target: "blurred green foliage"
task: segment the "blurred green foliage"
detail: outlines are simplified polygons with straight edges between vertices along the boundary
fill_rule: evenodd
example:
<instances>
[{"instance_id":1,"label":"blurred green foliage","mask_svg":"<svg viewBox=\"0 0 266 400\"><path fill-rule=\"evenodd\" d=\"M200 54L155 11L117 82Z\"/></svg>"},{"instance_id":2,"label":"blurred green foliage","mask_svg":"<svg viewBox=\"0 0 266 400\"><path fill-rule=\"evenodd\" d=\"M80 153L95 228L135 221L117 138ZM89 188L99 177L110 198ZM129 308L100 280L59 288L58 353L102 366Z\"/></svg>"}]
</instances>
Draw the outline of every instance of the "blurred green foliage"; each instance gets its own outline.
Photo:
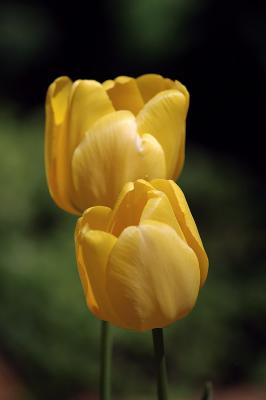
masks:
<instances>
[{"instance_id":1,"label":"blurred green foliage","mask_svg":"<svg viewBox=\"0 0 266 400\"><path fill-rule=\"evenodd\" d=\"M45 180L43 157L43 118L38 112L26 117L14 112L1 110L0 119L0 179L1 183L0 234L0 350L8 359L24 380L32 399L70 399L76 392L97 392L99 349L99 322L90 313L86 307L75 263L73 236L75 218L66 214L56 207L49 196ZM184 389L202 386L204 381L211 378L216 384L244 382L263 383L266 369L265 336L265 323L262 319L266 309L266 299L264 293L266 274L263 262L263 234L260 223L263 205L259 195L260 186L244 167L232 160L208 153L203 149L191 147L188 137L186 164L180 183L186 195L210 258L210 272L206 285L201 291L198 303L191 315L166 329L166 345L171 387ZM148 395L154 392L154 378L151 337L149 332L142 334L115 329L113 387L115 395L125 398L125 393Z\"/></svg>"},{"instance_id":2,"label":"blurred green foliage","mask_svg":"<svg viewBox=\"0 0 266 400\"><path fill-rule=\"evenodd\" d=\"M49 48L51 41L57 41L58 34L46 8L41 5L37 7L32 4L24 2L7 2L3 1L0 5L0 51L1 57L7 61L1 64L2 73L11 78L18 75L19 76L35 63L36 64L40 59L43 61L45 53Z\"/></svg>"},{"instance_id":3,"label":"blurred green foliage","mask_svg":"<svg viewBox=\"0 0 266 400\"><path fill-rule=\"evenodd\" d=\"M121 45L125 54L130 58L140 57L142 63L149 62L155 62L159 58L169 56L169 49L171 49L170 53L181 52L187 49L192 40L192 32L189 28L188 21L205 6L206 0L163 0L137 0L130 2L126 2L122 0L117 0L118 7L110 7L110 11L113 15L113 19L116 21L115 30L123 34L121 38Z\"/></svg>"}]
</instances>

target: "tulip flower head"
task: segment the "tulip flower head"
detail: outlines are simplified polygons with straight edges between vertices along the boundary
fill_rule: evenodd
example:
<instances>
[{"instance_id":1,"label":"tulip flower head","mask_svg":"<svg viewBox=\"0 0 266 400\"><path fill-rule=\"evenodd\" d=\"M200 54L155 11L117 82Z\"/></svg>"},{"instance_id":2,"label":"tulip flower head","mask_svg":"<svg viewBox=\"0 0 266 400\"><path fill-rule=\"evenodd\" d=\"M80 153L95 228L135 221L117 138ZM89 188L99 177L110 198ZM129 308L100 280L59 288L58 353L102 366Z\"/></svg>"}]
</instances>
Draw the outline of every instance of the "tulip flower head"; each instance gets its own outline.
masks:
<instances>
[{"instance_id":1,"label":"tulip flower head","mask_svg":"<svg viewBox=\"0 0 266 400\"><path fill-rule=\"evenodd\" d=\"M163 327L187 315L192 309L196 301L200 287L204 284L208 270L208 259L182 190L172 181L157 179L149 182L142 180L127 183L122 190L113 209L102 206L91 207L78 219L75 235L77 264L87 303L92 313L100 319L108 321L120 327L140 331Z\"/></svg>"},{"instance_id":2,"label":"tulip flower head","mask_svg":"<svg viewBox=\"0 0 266 400\"><path fill-rule=\"evenodd\" d=\"M80 214L89 207L97 205L113 207L124 184L141 178L150 181L155 178L176 179L180 173L184 162L185 130L186 117L189 103L189 96L187 90L180 82L167 79L155 74L148 74L135 79L128 77L120 77L100 83L93 80L80 80L73 82L67 77L60 77L51 84L48 90L46 102L45 151L46 172L50 193L58 206L71 213Z\"/></svg>"}]
</instances>

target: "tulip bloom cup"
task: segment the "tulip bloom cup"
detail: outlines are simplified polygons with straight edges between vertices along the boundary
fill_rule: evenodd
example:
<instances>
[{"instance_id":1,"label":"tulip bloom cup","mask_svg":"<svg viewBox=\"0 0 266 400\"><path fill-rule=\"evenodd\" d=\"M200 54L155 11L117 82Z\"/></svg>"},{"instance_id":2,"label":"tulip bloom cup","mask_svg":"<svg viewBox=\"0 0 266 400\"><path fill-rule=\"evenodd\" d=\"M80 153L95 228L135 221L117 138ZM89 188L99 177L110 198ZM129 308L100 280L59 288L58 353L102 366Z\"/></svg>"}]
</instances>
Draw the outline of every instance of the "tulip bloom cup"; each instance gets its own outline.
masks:
<instances>
[{"instance_id":1,"label":"tulip bloom cup","mask_svg":"<svg viewBox=\"0 0 266 400\"><path fill-rule=\"evenodd\" d=\"M89 207L99 205L113 207L124 184L139 179L151 180L157 178L176 179L181 172L184 160L186 118L189 104L189 95L186 89L180 82L167 79L155 74L147 74L136 79L121 76L113 80L108 80L101 84L93 80L80 80L73 82L67 77L61 77L55 80L48 89L46 103L45 156L46 174L50 193L57 205L68 212L79 215Z\"/></svg>"},{"instance_id":2,"label":"tulip bloom cup","mask_svg":"<svg viewBox=\"0 0 266 400\"><path fill-rule=\"evenodd\" d=\"M182 190L172 181L159 179L149 182L140 179L134 183L126 183L113 209L101 206L89 208L78 221L75 234L77 263L88 306L93 314L103 320L109 321L120 327L140 331L164 327L185 316L192 310L198 296L199 290L205 281L208 269L208 259Z\"/></svg>"}]
</instances>

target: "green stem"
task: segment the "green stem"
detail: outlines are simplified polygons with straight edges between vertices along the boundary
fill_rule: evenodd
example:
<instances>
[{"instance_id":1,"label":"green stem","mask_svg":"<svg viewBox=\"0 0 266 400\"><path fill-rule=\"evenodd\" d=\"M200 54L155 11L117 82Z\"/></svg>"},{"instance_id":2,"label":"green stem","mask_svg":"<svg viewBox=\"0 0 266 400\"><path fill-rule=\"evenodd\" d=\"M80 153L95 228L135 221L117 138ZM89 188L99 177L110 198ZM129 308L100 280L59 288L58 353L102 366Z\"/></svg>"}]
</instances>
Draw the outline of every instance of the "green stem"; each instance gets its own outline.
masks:
<instances>
[{"instance_id":1,"label":"green stem","mask_svg":"<svg viewBox=\"0 0 266 400\"><path fill-rule=\"evenodd\" d=\"M110 331L111 327L107 321L101 321L101 355L100 378L100 400L111 400L111 366L112 344L112 340Z\"/></svg>"},{"instance_id":2,"label":"green stem","mask_svg":"<svg viewBox=\"0 0 266 400\"><path fill-rule=\"evenodd\" d=\"M212 383L210 382L206 382L202 398L200 399L203 400L213 400L213 390Z\"/></svg>"},{"instance_id":3,"label":"green stem","mask_svg":"<svg viewBox=\"0 0 266 400\"><path fill-rule=\"evenodd\" d=\"M154 350L155 359L156 363L157 371L157 386L158 400L166 400L168 399L167 388L167 376L165 356L164 347L163 335L163 331L161 328L157 328L152 330Z\"/></svg>"}]
</instances>

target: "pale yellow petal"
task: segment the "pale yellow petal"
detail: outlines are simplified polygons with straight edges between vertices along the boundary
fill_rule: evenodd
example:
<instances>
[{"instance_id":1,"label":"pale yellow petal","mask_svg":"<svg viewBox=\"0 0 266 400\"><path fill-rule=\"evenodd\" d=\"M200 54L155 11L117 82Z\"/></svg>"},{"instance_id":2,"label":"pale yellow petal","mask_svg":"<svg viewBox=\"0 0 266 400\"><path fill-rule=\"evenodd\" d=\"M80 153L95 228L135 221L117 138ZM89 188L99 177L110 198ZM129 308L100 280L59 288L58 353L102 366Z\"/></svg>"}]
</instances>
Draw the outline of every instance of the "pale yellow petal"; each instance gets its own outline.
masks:
<instances>
[{"instance_id":1,"label":"pale yellow petal","mask_svg":"<svg viewBox=\"0 0 266 400\"><path fill-rule=\"evenodd\" d=\"M114 111L114 109L110 100L102 86L99 82L92 80L80 80L75 82L71 97L69 123L69 147L72 154L76 147L81 141L86 133L93 125L97 121L102 117Z\"/></svg>"},{"instance_id":2,"label":"pale yellow petal","mask_svg":"<svg viewBox=\"0 0 266 400\"><path fill-rule=\"evenodd\" d=\"M149 183L143 180L139 180L134 183L130 182L125 185L122 190L117 200L111 217L109 222L108 231L112 232L115 236L119 236L122 231L127 227L131 225L138 225L140 221L141 215L148 199L148 192L154 189Z\"/></svg>"},{"instance_id":3,"label":"pale yellow petal","mask_svg":"<svg viewBox=\"0 0 266 400\"><path fill-rule=\"evenodd\" d=\"M144 104L143 100L138 87L135 79L128 77L124 76L120 76L114 80L112 86L112 81L106 81L103 83L103 87L106 88L108 94L111 100L113 105L116 110L128 110L132 112L135 116L143 106Z\"/></svg>"},{"instance_id":4,"label":"pale yellow petal","mask_svg":"<svg viewBox=\"0 0 266 400\"><path fill-rule=\"evenodd\" d=\"M201 273L201 286L203 285L206 279L208 272L208 264L209 266L208 258L203 246L198 230L184 195L182 191L178 185L177 185L172 181L157 179L151 182L153 186L159 190L164 192L167 196L171 204L177 219L180 225L185 237L187 242L195 252L197 256L199 261L199 265Z\"/></svg>"},{"instance_id":5,"label":"pale yellow petal","mask_svg":"<svg viewBox=\"0 0 266 400\"><path fill-rule=\"evenodd\" d=\"M63 76L58 78L49 86L46 99L45 143L45 167L49 190L52 197L58 206L71 213L78 213L71 199L70 184L71 178L71 174L69 174L69 162L65 138L67 135L68 129L67 125L68 121L68 109L69 101L72 85L72 81L67 77Z\"/></svg>"},{"instance_id":6,"label":"pale yellow petal","mask_svg":"<svg viewBox=\"0 0 266 400\"><path fill-rule=\"evenodd\" d=\"M113 88L115 84L114 80L110 79L107 80L102 83L102 87L103 87L105 91L107 91L112 88Z\"/></svg>"},{"instance_id":7,"label":"pale yellow petal","mask_svg":"<svg viewBox=\"0 0 266 400\"><path fill-rule=\"evenodd\" d=\"M185 150L186 134L182 135L182 139L180 145L179 153L177 158L177 162L175 170L173 174L173 179L176 179L180 174L183 168L185 157ZM189 107L189 105L190 97L187 88L180 82L176 80L174 83L174 87L172 88L175 88L181 92L185 97L187 111Z\"/></svg>"},{"instance_id":8,"label":"pale yellow petal","mask_svg":"<svg viewBox=\"0 0 266 400\"><path fill-rule=\"evenodd\" d=\"M65 138L69 163L65 167L69 175L71 185L70 189L72 201L75 205L75 207L80 213L91 204L86 204L85 207L81 207L80 200L80 193L76 193L72 177L72 161L73 153L90 128L102 117L114 111L113 107L105 91L102 87L101 84L93 80L81 80L74 82L70 99L68 122L68 130Z\"/></svg>"},{"instance_id":9,"label":"pale yellow petal","mask_svg":"<svg viewBox=\"0 0 266 400\"><path fill-rule=\"evenodd\" d=\"M98 317L98 318L102 318L102 314L94 295L88 276L85 266L82 249L78 241L75 237L76 257L79 275L83 289L86 301L87 304L92 313Z\"/></svg>"},{"instance_id":10,"label":"pale yellow petal","mask_svg":"<svg viewBox=\"0 0 266 400\"><path fill-rule=\"evenodd\" d=\"M147 194L148 200L141 214L140 223L144 222L146 220L152 220L164 223L168 225L174 229L183 241L185 239L182 231L173 211L172 207L169 200L165 194L159 191L155 190L150 190Z\"/></svg>"},{"instance_id":11,"label":"pale yellow petal","mask_svg":"<svg viewBox=\"0 0 266 400\"><path fill-rule=\"evenodd\" d=\"M73 185L71 165L73 152L87 131L98 119L107 114L114 111L112 104L102 86L97 81L80 80L73 83L68 77L62 77L55 80L51 85L48 91L46 105L46 130L45 134L46 140L46 168L50 190L53 198L59 206L72 213L79 214L81 210Z\"/></svg>"},{"instance_id":12,"label":"pale yellow petal","mask_svg":"<svg viewBox=\"0 0 266 400\"><path fill-rule=\"evenodd\" d=\"M49 86L47 99L50 103L50 106L53 113L53 121L56 126L61 125L64 121L67 115L69 99L70 91L71 93L72 82L69 77L63 76L58 78Z\"/></svg>"},{"instance_id":13,"label":"pale yellow petal","mask_svg":"<svg viewBox=\"0 0 266 400\"><path fill-rule=\"evenodd\" d=\"M153 177L157 177L166 178L166 161L165 154L162 147L158 141L151 135L147 133L148 134L143 134L141 138L142 150L141 164L139 166L139 171L138 175L136 179L141 178L149 182Z\"/></svg>"},{"instance_id":14,"label":"pale yellow petal","mask_svg":"<svg viewBox=\"0 0 266 400\"><path fill-rule=\"evenodd\" d=\"M130 112L124 111L119 111L110 114L100 119L93 127L75 151L73 158L73 176L76 192L80 194L79 203L82 209L98 204L113 207L118 196L123 186L127 182L134 181L140 178L147 177L152 178L165 176L165 162L163 150L157 141L147 136L141 138L137 132L135 117Z\"/></svg>"},{"instance_id":15,"label":"pale yellow petal","mask_svg":"<svg viewBox=\"0 0 266 400\"><path fill-rule=\"evenodd\" d=\"M80 219L77 225L75 236L76 248L76 253L80 277L84 290L88 306L93 313L99 318L103 320L111 321L116 320L106 293L106 268L111 250L115 244L116 238L110 234L102 231L94 230L90 230L87 224L81 219Z\"/></svg>"},{"instance_id":16,"label":"pale yellow petal","mask_svg":"<svg viewBox=\"0 0 266 400\"><path fill-rule=\"evenodd\" d=\"M153 97L160 92L169 89L173 88L174 84L174 82L169 79L165 79L165 78L158 74L146 74L137 78L136 81L142 96L145 103L147 102Z\"/></svg>"},{"instance_id":17,"label":"pale yellow petal","mask_svg":"<svg viewBox=\"0 0 266 400\"><path fill-rule=\"evenodd\" d=\"M190 99L189 93L185 85L183 85L180 81L176 80L174 82L174 86L171 88L179 90L184 95L186 99L187 108L189 107L189 103Z\"/></svg>"},{"instance_id":18,"label":"pale yellow petal","mask_svg":"<svg viewBox=\"0 0 266 400\"><path fill-rule=\"evenodd\" d=\"M140 331L154 328L163 327L186 315L193 307L197 298L199 287L199 272L198 261L192 249L179 237L174 229L165 224L153 221L142 223L139 227L131 226L124 230L114 246L110 255L107 271L107 291L112 305L121 322L119 326Z\"/></svg>"},{"instance_id":19,"label":"pale yellow petal","mask_svg":"<svg viewBox=\"0 0 266 400\"><path fill-rule=\"evenodd\" d=\"M173 174L173 179L177 179L179 176L183 168L185 159L185 152L186 134L182 135L179 148L179 152L177 156L177 161L174 173Z\"/></svg>"},{"instance_id":20,"label":"pale yellow petal","mask_svg":"<svg viewBox=\"0 0 266 400\"><path fill-rule=\"evenodd\" d=\"M100 206L97 206L89 208L83 213L82 220L82 224L84 225L88 225L89 228L95 230L100 230L107 231L107 227L108 227L112 211L109 207Z\"/></svg>"},{"instance_id":21,"label":"pale yellow petal","mask_svg":"<svg viewBox=\"0 0 266 400\"><path fill-rule=\"evenodd\" d=\"M175 178L174 174L176 173L177 165L179 161L180 152L184 143L186 117L187 113L187 102L184 94L177 90L166 90L158 94L149 101L140 112L137 117L137 123L140 134L148 133L155 137L161 145L165 153L167 176L169 178Z\"/></svg>"}]
</instances>

